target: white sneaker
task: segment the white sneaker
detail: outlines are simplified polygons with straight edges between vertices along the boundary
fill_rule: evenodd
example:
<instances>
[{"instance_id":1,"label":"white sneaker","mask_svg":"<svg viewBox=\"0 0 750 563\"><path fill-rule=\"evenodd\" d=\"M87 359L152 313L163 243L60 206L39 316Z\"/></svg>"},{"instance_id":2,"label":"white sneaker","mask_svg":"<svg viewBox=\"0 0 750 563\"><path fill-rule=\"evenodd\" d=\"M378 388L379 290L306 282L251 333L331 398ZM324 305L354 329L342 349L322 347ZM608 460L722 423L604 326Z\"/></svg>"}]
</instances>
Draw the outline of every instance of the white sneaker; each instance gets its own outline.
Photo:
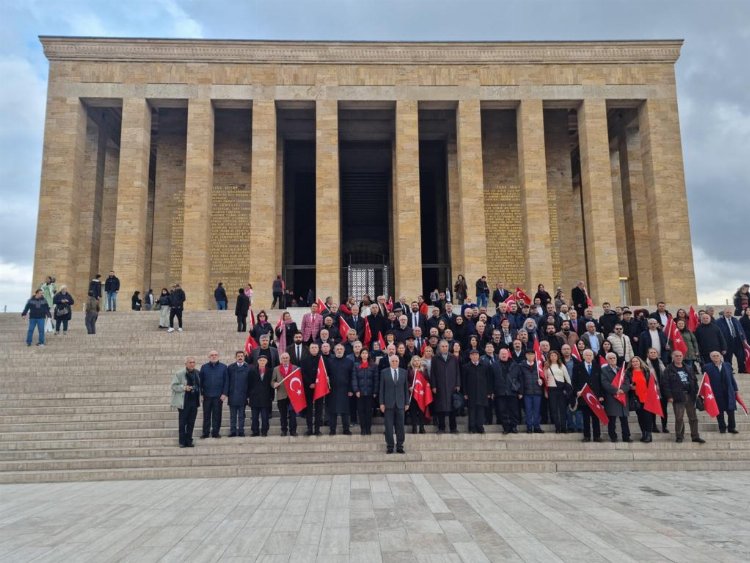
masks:
<instances>
[{"instance_id":1,"label":"white sneaker","mask_svg":"<svg viewBox=\"0 0 750 563\"><path fill-rule=\"evenodd\" d=\"M171 328L168 328L167 332L170 333L174 332L174 328L170 327Z\"/></svg>"},{"instance_id":2,"label":"white sneaker","mask_svg":"<svg viewBox=\"0 0 750 563\"><path fill-rule=\"evenodd\" d=\"M177 332L183 332L183 329L181 328L176 329L179 331Z\"/></svg>"}]
</instances>

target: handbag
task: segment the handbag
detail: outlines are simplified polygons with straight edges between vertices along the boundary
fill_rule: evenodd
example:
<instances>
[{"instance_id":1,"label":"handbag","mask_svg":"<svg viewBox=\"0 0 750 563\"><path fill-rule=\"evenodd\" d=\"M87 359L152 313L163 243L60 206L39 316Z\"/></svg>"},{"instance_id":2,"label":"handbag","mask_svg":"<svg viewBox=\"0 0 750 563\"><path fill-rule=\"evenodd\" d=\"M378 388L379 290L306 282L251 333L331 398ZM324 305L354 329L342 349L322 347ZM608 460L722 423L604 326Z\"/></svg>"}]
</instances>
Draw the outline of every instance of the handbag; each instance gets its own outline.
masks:
<instances>
[{"instance_id":1,"label":"handbag","mask_svg":"<svg viewBox=\"0 0 750 563\"><path fill-rule=\"evenodd\" d=\"M634 392L631 391L628 395L628 411L636 411L642 409L643 405L638 399Z\"/></svg>"},{"instance_id":2,"label":"handbag","mask_svg":"<svg viewBox=\"0 0 750 563\"><path fill-rule=\"evenodd\" d=\"M54 332L54 329L52 321L48 316L45 321L45 325L44 332L46 333L50 333Z\"/></svg>"},{"instance_id":3,"label":"handbag","mask_svg":"<svg viewBox=\"0 0 750 563\"><path fill-rule=\"evenodd\" d=\"M696 398L695 402L695 406L696 410L701 411L705 411L705 406L704 399L701 395L697 395Z\"/></svg>"},{"instance_id":4,"label":"handbag","mask_svg":"<svg viewBox=\"0 0 750 563\"><path fill-rule=\"evenodd\" d=\"M462 409L465 405L465 401L463 396L461 393L454 391L452 394L452 407L454 411Z\"/></svg>"}]
</instances>

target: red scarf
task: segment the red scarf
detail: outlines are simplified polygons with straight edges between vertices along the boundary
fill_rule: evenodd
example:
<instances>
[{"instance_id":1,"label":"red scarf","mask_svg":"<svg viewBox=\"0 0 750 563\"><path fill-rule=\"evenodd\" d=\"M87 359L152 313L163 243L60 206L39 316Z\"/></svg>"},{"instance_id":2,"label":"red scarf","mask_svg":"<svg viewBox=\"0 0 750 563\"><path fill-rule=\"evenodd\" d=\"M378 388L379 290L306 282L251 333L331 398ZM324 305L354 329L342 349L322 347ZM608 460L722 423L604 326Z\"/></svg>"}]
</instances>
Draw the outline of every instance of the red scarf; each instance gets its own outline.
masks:
<instances>
[{"instance_id":1,"label":"red scarf","mask_svg":"<svg viewBox=\"0 0 750 563\"><path fill-rule=\"evenodd\" d=\"M368 362L366 360L362 360L364 361L361 361L360 366L362 368L368 368L369 366Z\"/></svg>"}]
</instances>

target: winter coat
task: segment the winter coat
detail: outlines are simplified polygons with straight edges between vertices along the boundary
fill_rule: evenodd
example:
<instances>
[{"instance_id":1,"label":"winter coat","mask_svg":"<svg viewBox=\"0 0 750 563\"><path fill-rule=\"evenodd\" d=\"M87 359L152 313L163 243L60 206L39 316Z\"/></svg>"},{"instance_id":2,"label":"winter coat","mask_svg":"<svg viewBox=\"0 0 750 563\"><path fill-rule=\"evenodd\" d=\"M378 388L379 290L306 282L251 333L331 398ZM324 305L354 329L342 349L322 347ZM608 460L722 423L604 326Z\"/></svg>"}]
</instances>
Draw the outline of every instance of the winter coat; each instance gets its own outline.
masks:
<instances>
[{"instance_id":1,"label":"winter coat","mask_svg":"<svg viewBox=\"0 0 750 563\"><path fill-rule=\"evenodd\" d=\"M379 372L377 364L375 361L368 360L368 367L362 367L360 362L354 364L352 372L351 386L354 393L360 392L363 396L376 395L379 388Z\"/></svg>"},{"instance_id":2,"label":"winter coat","mask_svg":"<svg viewBox=\"0 0 750 563\"><path fill-rule=\"evenodd\" d=\"M244 362L241 366L234 362L227 367L228 375L228 391L227 396L229 405L238 407L246 405L249 393L250 369L250 365Z\"/></svg>"},{"instance_id":3,"label":"winter coat","mask_svg":"<svg viewBox=\"0 0 750 563\"><path fill-rule=\"evenodd\" d=\"M703 367L703 371L708 375L713 393L720 411L733 411L737 410L736 395L738 391L738 386L733 371L732 365L727 362L722 362L721 366L717 367L712 361Z\"/></svg>"},{"instance_id":4,"label":"winter coat","mask_svg":"<svg viewBox=\"0 0 750 563\"><path fill-rule=\"evenodd\" d=\"M170 303L171 308L182 308L186 299L186 295L183 289L178 287L171 292Z\"/></svg>"},{"instance_id":5,"label":"winter coat","mask_svg":"<svg viewBox=\"0 0 750 563\"><path fill-rule=\"evenodd\" d=\"M493 362L489 368L491 373L493 394L496 396L514 396L520 394L521 382L518 380L519 370L513 370L514 364L511 360L505 362L501 361Z\"/></svg>"},{"instance_id":6,"label":"winter coat","mask_svg":"<svg viewBox=\"0 0 750 563\"><path fill-rule=\"evenodd\" d=\"M262 381L257 366L251 366L249 374L249 393L248 400L250 408L268 408L272 401L273 397L273 390L271 386L272 372L272 368L267 365L265 371Z\"/></svg>"},{"instance_id":7,"label":"winter coat","mask_svg":"<svg viewBox=\"0 0 750 563\"><path fill-rule=\"evenodd\" d=\"M630 381L626 373L623 383L620 388L623 392L626 400L624 405L615 397L617 389L613 384L618 372L608 365L601 368L601 380L604 399L604 404L607 415L619 417L628 416L629 411L627 397L631 387Z\"/></svg>"},{"instance_id":8,"label":"winter coat","mask_svg":"<svg viewBox=\"0 0 750 563\"><path fill-rule=\"evenodd\" d=\"M50 307L44 297L36 298L33 297L28 300L21 315L24 316L28 313L31 319L42 319L50 316Z\"/></svg>"},{"instance_id":9,"label":"winter coat","mask_svg":"<svg viewBox=\"0 0 750 563\"><path fill-rule=\"evenodd\" d=\"M104 290L108 293L115 292L119 291L120 287L120 280L115 276L108 276L104 284Z\"/></svg>"},{"instance_id":10,"label":"winter coat","mask_svg":"<svg viewBox=\"0 0 750 563\"><path fill-rule=\"evenodd\" d=\"M181 409L184 407L185 391L185 387L188 383L187 369L183 368L174 374L171 385L172 396L171 399L171 409ZM193 370L192 375L194 382L192 393L200 394L201 390L200 383L200 376L198 370Z\"/></svg>"},{"instance_id":11,"label":"winter coat","mask_svg":"<svg viewBox=\"0 0 750 563\"><path fill-rule=\"evenodd\" d=\"M75 302L71 294L59 292L53 297L53 302L55 306L54 315L55 319L62 320L70 320L72 317L72 307Z\"/></svg>"},{"instance_id":12,"label":"winter coat","mask_svg":"<svg viewBox=\"0 0 750 563\"><path fill-rule=\"evenodd\" d=\"M580 392L587 383L595 396L599 398L603 397L601 377L601 367L595 357L591 365L591 375L589 375L585 362L582 361L575 364L573 371L572 384L573 388L576 393ZM584 399L579 396L578 402L579 408L587 405Z\"/></svg>"},{"instance_id":13,"label":"winter coat","mask_svg":"<svg viewBox=\"0 0 750 563\"><path fill-rule=\"evenodd\" d=\"M660 384L660 388L662 395L665 399L671 399L676 403L684 403L689 400L695 402L698 391L698 383L694 368L690 369L685 363L679 370L673 363L665 368ZM687 380L687 393L678 371L682 371L686 374Z\"/></svg>"},{"instance_id":14,"label":"winter coat","mask_svg":"<svg viewBox=\"0 0 750 563\"><path fill-rule=\"evenodd\" d=\"M249 297L243 294L238 294L236 302L235 311L235 315L240 318L246 318L248 314L250 305L250 301Z\"/></svg>"},{"instance_id":15,"label":"winter coat","mask_svg":"<svg viewBox=\"0 0 750 563\"><path fill-rule=\"evenodd\" d=\"M352 391L352 372L354 368L354 362L350 359L345 357L339 358L332 356L327 363L328 373L330 383L331 393L329 397L329 404L332 412L336 414L349 414L349 397L348 393Z\"/></svg>"},{"instance_id":16,"label":"winter coat","mask_svg":"<svg viewBox=\"0 0 750 563\"><path fill-rule=\"evenodd\" d=\"M445 361L440 353L433 357L431 362L429 379L434 392L434 396L432 406L434 412L441 413L451 412L453 410L452 401L452 394L456 388L460 387L461 377L459 364L457 359L450 353Z\"/></svg>"},{"instance_id":17,"label":"winter coat","mask_svg":"<svg viewBox=\"0 0 750 563\"><path fill-rule=\"evenodd\" d=\"M524 395L543 395L543 388L540 384L539 376L536 363L529 365L528 361L524 361L524 362L516 366L517 373L516 377L521 381L521 393Z\"/></svg>"},{"instance_id":18,"label":"winter coat","mask_svg":"<svg viewBox=\"0 0 750 563\"><path fill-rule=\"evenodd\" d=\"M468 397L468 401L470 405L481 406L487 406L488 402L488 395L492 393L491 375L487 364L479 362L475 365L471 362L463 365L461 369L461 388L462 394Z\"/></svg>"},{"instance_id":19,"label":"winter coat","mask_svg":"<svg viewBox=\"0 0 750 563\"><path fill-rule=\"evenodd\" d=\"M209 362L200 367L200 379L202 383L202 396L210 398L217 398L228 393L228 375L227 366L221 362L213 363Z\"/></svg>"},{"instance_id":20,"label":"winter coat","mask_svg":"<svg viewBox=\"0 0 750 563\"><path fill-rule=\"evenodd\" d=\"M714 321L707 324L700 323L695 332L695 336L700 349L701 357L705 359L709 358L710 352L715 351L723 352L727 350L727 345L723 335L720 329Z\"/></svg>"}]
</instances>

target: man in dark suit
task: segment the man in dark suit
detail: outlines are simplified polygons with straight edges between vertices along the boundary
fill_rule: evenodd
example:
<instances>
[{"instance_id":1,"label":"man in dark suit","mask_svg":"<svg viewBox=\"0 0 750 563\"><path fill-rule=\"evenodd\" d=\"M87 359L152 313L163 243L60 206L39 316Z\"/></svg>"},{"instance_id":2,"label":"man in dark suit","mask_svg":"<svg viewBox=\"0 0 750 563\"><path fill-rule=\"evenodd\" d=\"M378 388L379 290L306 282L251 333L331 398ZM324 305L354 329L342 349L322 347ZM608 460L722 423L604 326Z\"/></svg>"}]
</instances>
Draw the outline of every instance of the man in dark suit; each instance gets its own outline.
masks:
<instances>
[{"instance_id":1,"label":"man in dark suit","mask_svg":"<svg viewBox=\"0 0 750 563\"><path fill-rule=\"evenodd\" d=\"M294 339L293 344L287 346L286 351L290 356L292 365L301 366L302 364L302 360L306 358L309 354L307 348L303 343L302 333L298 332L294 334Z\"/></svg>"},{"instance_id":2,"label":"man in dark suit","mask_svg":"<svg viewBox=\"0 0 750 563\"><path fill-rule=\"evenodd\" d=\"M389 367L381 371L379 395L380 401L380 410L385 416L385 437L387 448L387 454L392 454L394 450L394 424L396 436L396 451L401 454L405 453L403 446L405 437L404 423L405 411L409 409L409 397L406 370L399 368L399 358L396 354L389 358Z\"/></svg>"},{"instance_id":3,"label":"man in dark suit","mask_svg":"<svg viewBox=\"0 0 750 563\"><path fill-rule=\"evenodd\" d=\"M408 326L412 329L418 326L424 332L426 328L426 316L421 314L419 311L419 305L416 300L411 302L411 310L405 313L408 319Z\"/></svg>"},{"instance_id":4,"label":"man in dark suit","mask_svg":"<svg viewBox=\"0 0 750 563\"><path fill-rule=\"evenodd\" d=\"M598 417L594 415L587 403L581 396L581 391L587 383L595 396L602 402L601 377L601 370L599 362L594 360L594 354L590 349L586 349L583 353L582 361L576 364L573 371L572 382L573 387L578 397L578 408L581 412L583 416L583 442L589 442L592 440L591 433L593 427L593 442L602 442L600 423Z\"/></svg>"},{"instance_id":5,"label":"man in dark suit","mask_svg":"<svg viewBox=\"0 0 750 563\"><path fill-rule=\"evenodd\" d=\"M737 358L738 373L746 373L745 367L744 346L746 339L746 335L739 321L733 317L733 307L727 307L720 318L716 322L723 336L726 343L726 351L723 355L723 360L731 366L733 356Z\"/></svg>"},{"instance_id":6,"label":"man in dark suit","mask_svg":"<svg viewBox=\"0 0 750 563\"><path fill-rule=\"evenodd\" d=\"M579 281L577 285L572 289L571 296L574 308L578 314L579 317L583 317L584 312L587 307L588 297L586 290L585 285L583 281Z\"/></svg>"},{"instance_id":7,"label":"man in dark suit","mask_svg":"<svg viewBox=\"0 0 750 563\"><path fill-rule=\"evenodd\" d=\"M648 323L648 329L642 332L639 338L638 345L639 355L642 359L648 357L648 348L654 348L659 352L660 358L664 364L668 364L667 338L663 331L659 329L659 324L657 319L649 316Z\"/></svg>"},{"instance_id":8,"label":"man in dark suit","mask_svg":"<svg viewBox=\"0 0 750 563\"><path fill-rule=\"evenodd\" d=\"M365 319L360 314L360 308L356 305L351 306L351 315L345 318L350 328L355 330L357 334L357 340L364 341L365 325Z\"/></svg>"}]
</instances>

